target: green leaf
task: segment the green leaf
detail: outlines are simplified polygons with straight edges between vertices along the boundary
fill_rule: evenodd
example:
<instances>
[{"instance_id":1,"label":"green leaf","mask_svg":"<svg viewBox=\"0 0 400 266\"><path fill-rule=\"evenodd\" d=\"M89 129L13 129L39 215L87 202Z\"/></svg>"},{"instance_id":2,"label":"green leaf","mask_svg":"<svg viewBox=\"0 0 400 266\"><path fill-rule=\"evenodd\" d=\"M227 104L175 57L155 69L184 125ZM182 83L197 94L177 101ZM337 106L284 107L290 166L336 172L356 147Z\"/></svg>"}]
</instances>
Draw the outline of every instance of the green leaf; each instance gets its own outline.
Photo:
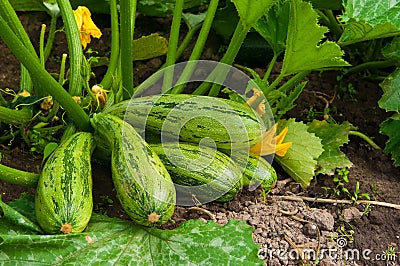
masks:
<instances>
[{"instance_id":1,"label":"green leaf","mask_svg":"<svg viewBox=\"0 0 400 266\"><path fill-rule=\"evenodd\" d=\"M340 151L340 148L343 144L348 143L348 133L351 128L351 124L347 122L340 124L330 124L324 120L323 121L313 120L309 125L308 132L314 133L318 137L322 140L324 151L318 158L318 168L315 174L324 174L333 175L336 168L344 168L353 166L351 162L344 153Z\"/></svg>"},{"instance_id":2,"label":"green leaf","mask_svg":"<svg viewBox=\"0 0 400 266\"><path fill-rule=\"evenodd\" d=\"M193 220L183 223L176 230L162 230L155 228L147 228L138 226L128 221L109 217L93 213L91 220L85 232L77 234L61 235L40 235L32 230L27 230L26 218L15 210L0 201L5 216L0 219L0 264L7 263L14 265L26 265L28 260L30 265L58 265L62 264L75 265L101 265L105 264L118 265L219 265L223 264L242 265L262 265L263 261L257 255L259 246L254 243L252 239L253 228L242 221L232 220L223 226L211 222L205 223L199 220ZM24 199L32 202L24 207L21 201L17 204L25 213L29 212L34 213L32 197ZM13 228L16 232L10 232L3 228L9 228L11 219L16 223Z\"/></svg>"},{"instance_id":3,"label":"green leaf","mask_svg":"<svg viewBox=\"0 0 400 266\"><path fill-rule=\"evenodd\" d=\"M182 17L190 29L202 23L205 19L207 12L202 12L204 13L196 14L188 13L184 13L183 12Z\"/></svg>"},{"instance_id":4,"label":"green leaf","mask_svg":"<svg viewBox=\"0 0 400 266\"><path fill-rule=\"evenodd\" d=\"M344 5L344 12L340 19L347 23L339 42L344 45L361 41L376 39L400 34L400 17L398 16L400 8L400 1L398 0L391 1L383 0L372 1L356 0L347 0Z\"/></svg>"},{"instance_id":5,"label":"green leaf","mask_svg":"<svg viewBox=\"0 0 400 266\"><path fill-rule=\"evenodd\" d=\"M38 225L15 209L1 201L0 197L0 215L2 212L2 216L0 216L0 239L4 239L3 234L11 235L30 234L35 234L43 232ZM0 263L1 261L1 252L0 254ZM32 207L33 205L27 207Z\"/></svg>"},{"instance_id":6,"label":"green leaf","mask_svg":"<svg viewBox=\"0 0 400 266\"><path fill-rule=\"evenodd\" d=\"M341 46L343 46L359 42L381 38L384 38L399 35L400 33L399 29L390 22L385 23L374 26L372 26L364 21L358 21L351 19L346 25L340 38L338 42Z\"/></svg>"},{"instance_id":7,"label":"green leaf","mask_svg":"<svg viewBox=\"0 0 400 266\"><path fill-rule=\"evenodd\" d=\"M54 142L51 142L47 143L44 149L43 154L43 162L58 146L58 144Z\"/></svg>"},{"instance_id":8,"label":"green leaf","mask_svg":"<svg viewBox=\"0 0 400 266\"><path fill-rule=\"evenodd\" d=\"M163 37L155 33L147 36L142 37L133 41L132 46L132 56L134 61L141 60L145 60L167 54L168 48L168 41Z\"/></svg>"},{"instance_id":9,"label":"green leaf","mask_svg":"<svg viewBox=\"0 0 400 266\"><path fill-rule=\"evenodd\" d=\"M289 18L290 6L289 1L280 1L275 5L269 9L268 13L260 19L257 22L254 26L254 28L270 45L272 47L275 54L281 54L285 49L287 32L288 30Z\"/></svg>"},{"instance_id":10,"label":"green leaf","mask_svg":"<svg viewBox=\"0 0 400 266\"><path fill-rule=\"evenodd\" d=\"M345 11L341 17L342 20L346 22L352 18L356 19L357 21L364 20L370 25L374 26L385 23L390 21L394 25L398 28L400 28L400 17L398 16L400 9L400 0L393 0L389 1L385 0L367 1L363 0L346 0L344 4Z\"/></svg>"},{"instance_id":11,"label":"green leaf","mask_svg":"<svg viewBox=\"0 0 400 266\"><path fill-rule=\"evenodd\" d=\"M384 150L385 153L390 153L394 161L394 165L399 166L400 166L400 148L399 150L400 144L400 114L398 113L397 113L383 122L380 127L380 133L387 135L390 139L386 142L386 146Z\"/></svg>"},{"instance_id":12,"label":"green leaf","mask_svg":"<svg viewBox=\"0 0 400 266\"><path fill-rule=\"evenodd\" d=\"M254 26L257 21L264 15L273 4L277 2L277 0L232 0L233 4L234 3L239 14L239 16L244 25L245 28Z\"/></svg>"},{"instance_id":13,"label":"green leaf","mask_svg":"<svg viewBox=\"0 0 400 266\"><path fill-rule=\"evenodd\" d=\"M349 66L349 65L342 57L344 53L336 43L330 41L326 41L320 44L321 40L325 37L324 34L328 32L328 28L317 24L318 19L318 15L313 9L310 3L301 2L300 0L291 0L290 15L285 55L281 72L281 75L287 75L306 70L312 70L326 67Z\"/></svg>"},{"instance_id":14,"label":"green leaf","mask_svg":"<svg viewBox=\"0 0 400 266\"><path fill-rule=\"evenodd\" d=\"M292 145L289 149L284 157L275 156L275 159L282 167L295 181L300 183L303 187L307 187L310 183L314 175L314 171L317 165L317 159L322 153L324 151L321 143L321 139L315 136L315 134L308 132L308 128L304 123L295 121L295 119L291 119L287 120L280 120L278 123L278 132L280 132L283 128L288 127L288 132L283 142L292 142Z\"/></svg>"},{"instance_id":15,"label":"green leaf","mask_svg":"<svg viewBox=\"0 0 400 266\"><path fill-rule=\"evenodd\" d=\"M383 94L381 98L378 102L379 106L387 111L394 111L399 112L400 110L400 70L398 67L395 71L385 78L383 82L379 84L383 90Z\"/></svg>"},{"instance_id":16,"label":"green leaf","mask_svg":"<svg viewBox=\"0 0 400 266\"><path fill-rule=\"evenodd\" d=\"M382 55L386 58L388 59L393 58L400 59L400 39L399 37L395 37L392 41L386 44L386 45L382 50Z\"/></svg>"}]
</instances>

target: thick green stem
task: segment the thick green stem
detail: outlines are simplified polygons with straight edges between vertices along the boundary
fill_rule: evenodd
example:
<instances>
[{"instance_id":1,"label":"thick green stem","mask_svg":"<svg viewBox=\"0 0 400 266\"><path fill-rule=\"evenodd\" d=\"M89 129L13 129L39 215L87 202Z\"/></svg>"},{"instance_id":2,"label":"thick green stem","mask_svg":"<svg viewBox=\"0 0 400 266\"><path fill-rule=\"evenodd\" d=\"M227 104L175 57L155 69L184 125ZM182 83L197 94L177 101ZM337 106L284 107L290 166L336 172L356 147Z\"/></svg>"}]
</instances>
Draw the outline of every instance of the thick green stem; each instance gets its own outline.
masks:
<instances>
[{"instance_id":1,"label":"thick green stem","mask_svg":"<svg viewBox=\"0 0 400 266\"><path fill-rule=\"evenodd\" d=\"M348 75L360 72L366 70L391 67L399 64L399 60L398 59L393 57L384 61L375 61L363 63L353 67L347 69L344 73L346 75Z\"/></svg>"},{"instance_id":2,"label":"thick green stem","mask_svg":"<svg viewBox=\"0 0 400 266\"><path fill-rule=\"evenodd\" d=\"M0 180L6 181L6 182L10 183L27 187L35 188L37 184L40 175L35 173L26 172L0 164Z\"/></svg>"},{"instance_id":3,"label":"thick green stem","mask_svg":"<svg viewBox=\"0 0 400 266\"><path fill-rule=\"evenodd\" d=\"M81 70L83 66L83 52L80 39L80 35L73 11L69 0L57 0L57 4L58 4L65 28L68 46L69 54L70 66L69 89L70 95L75 96L82 96L82 79Z\"/></svg>"},{"instance_id":4,"label":"thick green stem","mask_svg":"<svg viewBox=\"0 0 400 266\"><path fill-rule=\"evenodd\" d=\"M191 54L189 61L198 60L201 55L212 25L214 18L218 5L218 0L211 0L209 6L207 10L207 14L195 45ZM186 83L192 74L195 69L195 65L187 65L183 71L177 83L179 84L182 83ZM185 87L185 84L182 84L174 88L171 92L173 94L182 93Z\"/></svg>"},{"instance_id":5,"label":"thick green stem","mask_svg":"<svg viewBox=\"0 0 400 266\"><path fill-rule=\"evenodd\" d=\"M349 131L348 135L354 135L359 137L366 141L367 143L371 145L374 149L380 149L378 150L382 149L374 142L373 141L373 140L364 134L360 132L356 131Z\"/></svg>"},{"instance_id":6,"label":"thick green stem","mask_svg":"<svg viewBox=\"0 0 400 266\"><path fill-rule=\"evenodd\" d=\"M47 93L60 103L68 114L71 120L83 131L90 131L91 129L88 116L72 98L57 81L52 78L52 77L43 67L36 56L31 54L27 48L22 43L10 28L2 17L0 17L0 36L16 57L29 71L32 77L35 77L35 83L43 89L43 91Z\"/></svg>"},{"instance_id":7,"label":"thick green stem","mask_svg":"<svg viewBox=\"0 0 400 266\"><path fill-rule=\"evenodd\" d=\"M338 22L332 11L333 10L326 10L325 12L327 17L329 21L328 27L333 33L338 38L342 35L343 31Z\"/></svg>"},{"instance_id":8,"label":"thick green stem","mask_svg":"<svg viewBox=\"0 0 400 266\"><path fill-rule=\"evenodd\" d=\"M111 32L112 36L111 41L111 49L110 62L108 66L107 71L102 80L100 84L105 90L109 90L110 86L111 87L118 63L119 57L119 25L118 18L117 5L116 0L110 0L111 27Z\"/></svg>"},{"instance_id":9,"label":"thick green stem","mask_svg":"<svg viewBox=\"0 0 400 266\"><path fill-rule=\"evenodd\" d=\"M165 66L166 67L172 66L176 61L176 54L178 45L179 37L180 26L183 8L184 0L176 0L171 27L168 48L167 56ZM163 84L162 89L163 92L168 90L172 87L173 75L174 75L173 70L170 70L165 72Z\"/></svg>"},{"instance_id":10,"label":"thick green stem","mask_svg":"<svg viewBox=\"0 0 400 266\"><path fill-rule=\"evenodd\" d=\"M134 22L136 10L136 0L120 0L120 46L121 50L120 54L121 70L121 77L123 90L123 99L127 99L131 98L134 92L133 81L133 68L132 47Z\"/></svg>"},{"instance_id":11,"label":"thick green stem","mask_svg":"<svg viewBox=\"0 0 400 266\"><path fill-rule=\"evenodd\" d=\"M44 40L46 25L44 24L42 24L40 35L39 48L39 55L40 63L41 63L43 67L45 67L45 63L44 48Z\"/></svg>"},{"instance_id":12,"label":"thick green stem","mask_svg":"<svg viewBox=\"0 0 400 266\"><path fill-rule=\"evenodd\" d=\"M26 109L17 110L11 109L1 106L0 107L0 121L9 124L22 124L26 123L32 119L32 112L28 109L24 108Z\"/></svg>"},{"instance_id":13,"label":"thick green stem","mask_svg":"<svg viewBox=\"0 0 400 266\"><path fill-rule=\"evenodd\" d=\"M220 61L220 62L225 64L232 65L233 62L242 44L245 39L250 28L249 26L245 26L241 19L238 23L229 45L225 54ZM209 88L210 84L204 82L195 90L194 94L205 94ZM217 67L209 76L218 76L219 81L227 76L227 71L222 71ZM215 84L211 88L209 95L212 96L217 96L220 90L221 85ZM228 70L227 67L223 69Z\"/></svg>"}]
</instances>

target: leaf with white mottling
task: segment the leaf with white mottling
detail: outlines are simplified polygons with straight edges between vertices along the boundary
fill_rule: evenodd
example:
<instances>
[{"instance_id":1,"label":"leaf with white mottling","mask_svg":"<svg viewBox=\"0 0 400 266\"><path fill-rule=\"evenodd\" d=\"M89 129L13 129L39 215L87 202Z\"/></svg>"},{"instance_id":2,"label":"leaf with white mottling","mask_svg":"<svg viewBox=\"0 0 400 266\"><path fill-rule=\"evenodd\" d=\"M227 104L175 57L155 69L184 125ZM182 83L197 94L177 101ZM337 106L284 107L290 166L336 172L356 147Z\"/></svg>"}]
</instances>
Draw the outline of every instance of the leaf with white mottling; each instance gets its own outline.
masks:
<instances>
[{"instance_id":1,"label":"leaf with white mottling","mask_svg":"<svg viewBox=\"0 0 400 266\"><path fill-rule=\"evenodd\" d=\"M284 157L275 156L275 159L290 176L304 187L308 186L314 175L317 164L317 159L322 153L324 151L321 143L321 139L315 136L315 134L308 132L308 128L304 123L295 121L295 119L291 119L287 120L280 120L278 123L278 133L285 127L288 127L288 131L283 142L292 142L292 145L289 149Z\"/></svg>"},{"instance_id":2,"label":"leaf with white mottling","mask_svg":"<svg viewBox=\"0 0 400 266\"><path fill-rule=\"evenodd\" d=\"M400 34L400 0L390 0L392 1L382 0L371 1L363 0L350 0L345 1L344 8L345 11L340 18L345 24L345 28L339 42L343 45L351 44L356 42L397 35Z\"/></svg>"},{"instance_id":3,"label":"leaf with white mottling","mask_svg":"<svg viewBox=\"0 0 400 266\"><path fill-rule=\"evenodd\" d=\"M75 265L199 265L220 265L224 264L241 265L247 264L256 265L262 265L263 261L257 256L259 246L254 243L252 239L253 228L241 221L231 220L224 227L213 222L205 223L199 220L193 220L183 223L176 230L163 230L155 228L148 228L135 225L129 221L104 216L93 213L91 220L85 232L77 234L61 235L42 235L20 231L16 234L10 234L0 231L0 264L5 263L12 265L37 265L58 265L62 264ZM23 212L34 212L32 205L28 203ZM0 221L0 228L8 224L4 216ZM7 211L12 208L3 203Z\"/></svg>"}]
</instances>

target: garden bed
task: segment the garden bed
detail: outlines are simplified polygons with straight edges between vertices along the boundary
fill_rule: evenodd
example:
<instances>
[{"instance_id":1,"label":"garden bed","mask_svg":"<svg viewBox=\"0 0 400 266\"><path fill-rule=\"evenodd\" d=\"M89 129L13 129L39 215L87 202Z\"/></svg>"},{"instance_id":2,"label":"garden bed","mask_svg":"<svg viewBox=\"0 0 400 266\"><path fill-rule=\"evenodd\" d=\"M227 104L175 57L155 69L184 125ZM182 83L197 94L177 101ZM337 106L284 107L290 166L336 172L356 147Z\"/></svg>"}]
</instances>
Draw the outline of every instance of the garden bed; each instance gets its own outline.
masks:
<instances>
[{"instance_id":1,"label":"garden bed","mask_svg":"<svg viewBox=\"0 0 400 266\"><path fill-rule=\"evenodd\" d=\"M360 251L360 259L349 259L346 264L344 258L326 258L318 265L383 265L387 262L392 266L400 262L398 253L395 262L391 261L371 262L362 257L363 252L370 248L371 253L365 254L372 259L377 254L385 254L392 247L397 252L400 247L400 210L387 207L334 203L303 202L284 199L284 195L295 195L316 198L346 199L344 192L337 196L333 195L334 190L326 191L324 187L335 188L332 176L317 176L308 188L304 189L290 179L280 167L274 164L278 173L278 184L265 198L260 195L260 190L250 191L245 189L238 194L234 201L227 203L210 203L198 208L177 207L172 218L176 223L167 223L163 228L171 229L176 227L182 222L191 219L213 220L223 225L230 219L240 219L254 227L253 241L261 245L259 256L265 259L267 265L291 265L299 263L301 257L290 259L295 254L289 251L308 249L319 251L338 248L338 238L348 242L342 246L342 251L352 249ZM329 115L337 122L348 121L374 140L380 147L384 147L387 138L379 133L379 126L389 114L379 108L377 103L383 93L377 82L368 80L361 75L352 75L338 80L339 72L328 71L321 73L314 72L306 78L310 81L296 102L297 106L285 116L309 123L313 119L323 119L323 111L328 100L330 110ZM359 193L368 193L372 200L400 204L399 191L400 169L393 166L392 160L381 150L374 149L358 136L350 136L350 142L341 149L353 164L348 173L349 182L344 185L353 194L357 180L360 184ZM105 213L110 216L128 219L116 199L111 180L111 170L105 165L96 162L93 167L95 211ZM28 171L37 172L42 160L39 156L32 158L29 148L17 139L10 146L2 145L2 164ZM0 41L0 88L18 89L20 65L5 45ZM155 32L166 37L171 21L167 20L138 17L135 34L139 36ZM39 40L40 24L49 22L47 15L39 13L21 13L20 18L33 41ZM161 57L135 63L135 82L140 83L157 70L165 59ZM53 52L47 65L50 72L57 72L58 59L61 53L68 51L64 33L57 33ZM93 40L89 47L103 56L110 50L110 30L107 22L99 22L103 35L100 40ZM0 181L0 194L4 203L19 198L24 192L33 193L35 191ZM205 53L204 59L212 59L219 58L210 45L209 53ZM105 71L102 67L95 69L96 76L92 82L100 80ZM278 259L277 250L288 251ZM266 70L261 68L256 70L261 73ZM95 21L101 21L100 15Z\"/></svg>"}]
</instances>

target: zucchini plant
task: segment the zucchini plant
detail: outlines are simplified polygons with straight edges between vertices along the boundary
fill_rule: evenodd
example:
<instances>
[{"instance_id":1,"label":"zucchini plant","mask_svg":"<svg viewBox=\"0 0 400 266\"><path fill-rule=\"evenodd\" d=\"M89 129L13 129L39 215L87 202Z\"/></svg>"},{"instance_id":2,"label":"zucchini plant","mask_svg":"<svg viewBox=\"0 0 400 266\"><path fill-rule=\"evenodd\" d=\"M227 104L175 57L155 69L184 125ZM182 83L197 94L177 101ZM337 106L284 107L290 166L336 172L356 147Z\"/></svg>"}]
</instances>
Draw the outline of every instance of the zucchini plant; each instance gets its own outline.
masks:
<instances>
[{"instance_id":1,"label":"zucchini plant","mask_svg":"<svg viewBox=\"0 0 400 266\"><path fill-rule=\"evenodd\" d=\"M252 230L236 220L221 228L211 223L188 222L175 231L163 231L151 227L170 222L179 193L173 184L189 186L210 185L218 195L215 199L225 202L233 199L243 185L253 188L259 185L268 191L276 181L276 172L266 156L274 156L285 172L306 188L317 173L328 174L337 168L350 167L351 163L339 148L347 141L351 127L348 123L338 124L315 120L308 124L283 117L293 106L306 84L303 80L311 71L349 67L341 47L358 41L397 35L399 26L392 24L387 29L379 18L353 17L352 1L347 1L341 24L335 24L332 10L319 1L281 0L255 1L233 0L231 4L237 19L224 55L190 96L182 93L196 71L205 44L216 17L226 7L217 0L208 1L206 14L198 14L196 22L187 12L194 1L164 1L152 11L168 10L173 14L164 68L169 71L156 73L141 85L152 85L165 94L148 96L141 86L135 87L132 65L134 51L132 47L136 11L154 3L129 0L120 1L110 0L106 12L110 14L112 33L111 53L106 74L97 86L89 87L93 58L85 58L84 51L92 36L97 38L102 35L91 19L88 8L78 7L74 13L70 0L58 0L53 4L32 0L33 5L49 13L52 19L49 36L45 43L43 27L37 55L9 0L0 2L0 36L21 63L21 90L10 103L0 96L0 121L14 128L2 140L18 132L29 144L28 128L47 128L63 134L57 148L46 159L39 175L20 171L0 165L0 178L12 183L37 188L34 218L31 199L26 201L27 207L20 208L21 201L11 203L11 207L0 201L1 216L0 239L1 250L11 262L25 261L28 255L14 249L15 243L22 243L38 249L44 245L48 254L34 256L31 260L38 263L59 262L73 263L87 255L81 248L93 243L88 250L96 254L91 262L100 263L117 257L98 251L106 239L113 238L112 251L133 241L118 263L125 264L137 262L138 258L155 259L150 254L170 250L152 263L161 264L167 258L170 264L182 263L182 256L173 252L170 245L182 243L184 263L203 263L198 258L209 258L208 264L216 263L220 256L233 264L242 263L241 258L260 265L256 252L257 246L248 243ZM90 166L91 155L95 145L102 151L103 158L111 163L113 181L121 204L135 224L92 214ZM230 78L231 67L250 29L257 31L271 47L273 54L263 78L250 68L238 66L252 75L254 79L228 89L214 80ZM58 81L45 70L45 63L51 50L57 19L61 16L68 42L70 65L67 72L63 55ZM223 229L224 243L233 248L228 252L223 248L212 258L202 250L190 250L198 238L216 240L220 237L211 231ZM399 113L398 100L392 102L388 96L396 93L397 71L393 77L382 84L385 93L380 103L383 108ZM398 113L382 125L382 131L391 137L387 147L397 161L398 153L394 147L398 141ZM196 30L200 30L188 63L176 72L174 68ZM178 45L182 17L189 29L182 44ZM193 204L206 201L199 196L210 192L185 194ZM148 249L152 253L139 256L144 240L156 244ZM272 80L271 73L279 58L283 58L279 75ZM329 28L340 39L336 41L324 40ZM393 42L384 52L395 56L397 42ZM368 29L361 38L354 32L360 25ZM196 171L189 167L192 159L200 166L209 166ZM247 235L244 247L240 237L230 237L240 231ZM20 239L9 234L14 227L18 233L29 235ZM66 252L49 247L47 241L54 241L56 248L65 247ZM184 234L194 238L193 243L183 242ZM42 233L61 233L70 235L50 236ZM53 102L47 108L43 103L49 99ZM181 130L177 134L173 127L177 124ZM201 146L207 138L214 141ZM164 125L168 119L176 124ZM320 18L328 27L318 24ZM209 251L213 246L202 245ZM350 67L348 73L356 71Z\"/></svg>"}]
</instances>

